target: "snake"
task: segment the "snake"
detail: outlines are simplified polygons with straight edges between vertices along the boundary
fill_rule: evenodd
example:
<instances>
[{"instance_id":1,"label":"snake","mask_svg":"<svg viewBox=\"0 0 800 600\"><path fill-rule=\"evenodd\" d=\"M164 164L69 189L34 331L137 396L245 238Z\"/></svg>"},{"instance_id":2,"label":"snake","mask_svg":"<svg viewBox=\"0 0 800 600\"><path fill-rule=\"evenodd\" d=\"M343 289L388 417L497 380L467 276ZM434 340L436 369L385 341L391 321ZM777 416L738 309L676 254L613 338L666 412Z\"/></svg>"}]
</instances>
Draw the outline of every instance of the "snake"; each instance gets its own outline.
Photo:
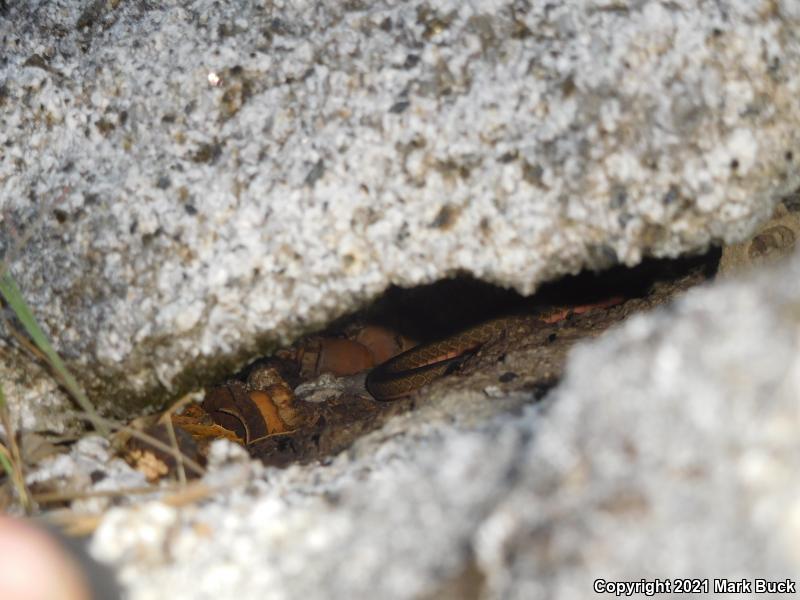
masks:
<instances>
[{"instance_id":1,"label":"snake","mask_svg":"<svg viewBox=\"0 0 800 600\"><path fill-rule=\"evenodd\" d=\"M532 316L506 316L481 323L463 330L444 339L423 344L403 352L372 369L367 375L365 383L367 390L376 400L383 401L394 400L408 395L438 378L456 370L466 357L478 351L482 346L500 339L516 326L531 323Z\"/></svg>"}]
</instances>

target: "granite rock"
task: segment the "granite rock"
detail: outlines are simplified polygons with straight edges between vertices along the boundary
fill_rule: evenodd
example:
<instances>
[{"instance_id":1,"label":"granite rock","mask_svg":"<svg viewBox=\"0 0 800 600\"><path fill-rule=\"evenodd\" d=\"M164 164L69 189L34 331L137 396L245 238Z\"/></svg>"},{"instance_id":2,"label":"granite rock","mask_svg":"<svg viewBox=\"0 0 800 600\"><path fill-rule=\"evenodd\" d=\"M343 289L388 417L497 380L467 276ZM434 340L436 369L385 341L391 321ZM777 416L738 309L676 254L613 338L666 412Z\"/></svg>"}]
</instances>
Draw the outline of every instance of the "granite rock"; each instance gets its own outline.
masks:
<instances>
[{"instance_id":1,"label":"granite rock","mask_svg":"<svg viewBox=\"0 0 800 600\"><path fill-rule=\"evenodd\" d=\"M34 0L3 3L0 36L4 50L0 67L0 246L36 314L100 407L118 414L163 400L216 379L254 355L362 306L392 284L417 285L461 272L530 294L544 280L583 269L702 250L712 243L742 239L798 181L800 56L797 34L800 14L794 1L573 1L553 3L508 0L471 4L448 0L400 2L182 2ZM20 410L26 427L64 428L54 407L63 399L35 371L27 372L26 391L10 394L19 408L23 392L44 401ZM3 377L23 378L21 360L3 365Z\"/></svg>"}]
</instances>

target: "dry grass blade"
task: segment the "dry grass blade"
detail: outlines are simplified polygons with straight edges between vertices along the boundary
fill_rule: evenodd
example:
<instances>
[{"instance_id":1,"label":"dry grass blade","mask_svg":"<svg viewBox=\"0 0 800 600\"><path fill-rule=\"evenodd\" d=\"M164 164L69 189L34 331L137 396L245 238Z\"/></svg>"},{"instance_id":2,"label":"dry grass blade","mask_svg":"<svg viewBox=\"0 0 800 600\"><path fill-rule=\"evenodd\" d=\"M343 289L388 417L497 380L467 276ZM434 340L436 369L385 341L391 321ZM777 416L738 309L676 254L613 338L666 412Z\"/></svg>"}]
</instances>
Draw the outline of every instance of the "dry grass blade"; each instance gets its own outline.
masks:
<instances>
[{"instance_id":1,"label":"dry grass blade","mask_svg":"<svg viewBox=\"0 0 800 600\"><path fill-rule=\"evenodd\" d=\"M92 492L68 491L36 495L35 499L40 503L51 502L61 502L77 499L85 499L99 497L112 497L131 496L161 493L157 501L175 508L181 508L208 498L220 490L199 482L184 486L164 486L160 487L152 486L114 490L108 490ZM49 511L42 520L60 529L66 535L78 537L90 535L99 525L104 515L80 514L68 509Z\"/></svg>"},{"instance_id":2,"label":"dry grass blade","mask_svg":"<svg viewBox=\"0 0 800 600\"><path fill-rule=\"evenodd\" d=\"M171 445L178 450L178 444L176 436L172 417L175 412L193 400L193 394L190 393L185 395L166 411L159 420L159 423L164 424L167 430ZM179 452L176 457L177 472L179 480L182 485L186 485L187 480L185 471L184 460L183 462L184 455Z\"/></svg>"},{"instance_id":3,"label":"dry grass blade","mask_svg":"<svg viewBox=\"0 0 800 600\"><path fill-rule=\"evenodd\" d=\"M184 454L179 451L174 454L176 462L178 478L180 483L185 486L187 481L184 464ZM168 419L166 423L166 427L172 448L177 450L179 448L172 419Z\"/></svg>"},{"instance_id":4,"label":"dry grass blade","mask_svg":"<svg viewBox=\"0 0 800 600\"><path fill-rule=\"evenodd\" d=\"M160 494L159 501L172 506L181 506L196 500L206 498L215 491L206 484L199 481L189 485L143 486L106 490L66 490L38 493L32 496L37 502L44 503L60 502L98 498L116 498L126 496L139 496L153 494Z\"/></svg>"},{"instance_id":5,"label":"dry grass blade","mask_svg":"<svg viewBox=\"0 0 800 600\"><path fill-rule=\"evenodd\" d=\"M165 443L150 435L127 426L102 417L94 417L101 421L105 427L114 430L122 431L129 435L138 439L174 457L176 461L182 461L184 465L201 477L205 474L205 469L199 464L191 458L180 452L177 446L173 447ZM78 412L76 416L88 420L91 418L88 414Z\"/></svg>"},{"instance_id":6,"label":"dry grass blade","mask_svg":"<svg viewBox=\"0 0 800 600\"><path fill-rule=\"evenodd\" d=\"M8 477L13 480L15 479L15 470L11 460L11 456L9 451L4 444L0 443L0 464Z\"/></svg>"},{"instance_id":7,"label":"dry grass blade","mask_svg":"<svg viewBox=\"0 0 800 600\"><path fill-rule=\"evenodd\" d=\"M24 477L21 470L18 466L18 462L13 459L12 454L6 446L0 443L0 463L12 482L15 490L26 513L31 514L33 506L30 494L24 481Z\"/></svg>"},{"instance_id":8,"label":"dry grass blade","mask_svg":"<svg viewBox=\"0 0 800 600\"><path fill-rule=\"evenodd\" d=\"M33 506L30 494L27 488L22 467L23 463L8 409L2 385L0 385L0 419L7 438L7 445L0 443L0 463L13 484L22 505L26 513L31 513Z\"/></svg>"},{"instance_id":9,"label":"dry grass blade","mask_svg":"<svg viewBox=\"0 0 800 600\"><path fill-rule=\"evenodd\" d=\"M63 362L58 354L52 346L30 310L13 278L3 265L0 269L4 271L0 277L0 293L38 349L45 355L46 360L60 381L87 415L89 420L100 434L105 436L109 433L107 428L97 414L82 388Z\"/></svg>"},{"instance_id":10,"label":"dry grass blade","mask_svg":"<svg viewBox=\"0 0 800 600\"><path fill-rule=\"evenodd\" d=\"M96 498L115 498L124 496L154 494L161 492L170 488L161 488L157 486L138 486L140 487L123 488L108 490L60 490L49 492L42 492L33 494L33 499L38 503L45 504L66 502L76 500L82 500Z\"/></svg>"},{"instance_id":11,"label":"dry grass blade","mask_svg":"<svg viewBox=\"0 0 800 600\"><path fill-rule=\"evenodd\" d=\"M271 433L266 435L255 438L251 440L247 443L247 446L251 446L254 444L271 438L291 435L300 430L296 428L288 431Z\"/></svg>"}]
</instances>

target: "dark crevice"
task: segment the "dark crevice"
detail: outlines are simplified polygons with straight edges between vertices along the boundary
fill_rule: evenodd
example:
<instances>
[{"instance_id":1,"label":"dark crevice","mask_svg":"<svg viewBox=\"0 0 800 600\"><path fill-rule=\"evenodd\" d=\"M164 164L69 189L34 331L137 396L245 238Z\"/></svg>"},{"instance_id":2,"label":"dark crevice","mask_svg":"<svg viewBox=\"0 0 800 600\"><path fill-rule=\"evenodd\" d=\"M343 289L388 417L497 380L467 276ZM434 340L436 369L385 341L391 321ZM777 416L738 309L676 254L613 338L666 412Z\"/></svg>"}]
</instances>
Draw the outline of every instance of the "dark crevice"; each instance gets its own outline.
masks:
<instances>
[{"instance_id":1,"label":"dark crevice","mask_svg":"<svg viewBox=\"0 0 800 600\"><path fill-rule=\"evenodd\" d=\"M530 298L464 275L413 288L392 287L367 308L331 324L327 329L298 342L293 348L278 352L276 356L259 359L234 378L245 392L259 373L274 367L291 387L305 380L314 380L318 374L303 374L298 355L307 357L326 345L350 344L363 328L376 325L421 343L434 342L482 322L511 315L546 315L549 320L531 319L532 325L516 330L453 362L431 386L444 386L457 390L481 392L499 410L508 410L543 399L559 382L568 351L579 340L594 336L632 314L665 303L679 293L714 276L721 253L715 249L703 255L672 260L647 260L634 268L616 267L600 273L586 272L546 284ZM419 409L439 397L422 388L394 401L375 401L366 390L342 392L320 404L295 400L300 408L307 411L297 432L263 440L249 446L250 453L275 466L317 460L344 450L362 436L382 426L391 416ZM515 399L497 404L497 397Z\"/></svg>"},{"instance_id":2,"label":"dark crevice","mask_svg":"<svg viewBox=\"0 0 800 600\"><path fill-rule=\"evenodd\" d=\"M337 321L327 331L336 331L354 320L358 320L381 325L414 339L424 342L441 339L472 325L506 315L529 313L547 307L592 304L618 295L626 299L643 298L652 293L658 283L677 279L694 272L701 279L711 278L715 274L720 256L719 247L702 255L676 259L649 259L632 268L617 266L602 272L587 271L544 284L535 295L526 297L513 290L493 285L466 275L438 281L432 284L407 288L393 286L364 311Z\"/></svg>"}]
</instances>

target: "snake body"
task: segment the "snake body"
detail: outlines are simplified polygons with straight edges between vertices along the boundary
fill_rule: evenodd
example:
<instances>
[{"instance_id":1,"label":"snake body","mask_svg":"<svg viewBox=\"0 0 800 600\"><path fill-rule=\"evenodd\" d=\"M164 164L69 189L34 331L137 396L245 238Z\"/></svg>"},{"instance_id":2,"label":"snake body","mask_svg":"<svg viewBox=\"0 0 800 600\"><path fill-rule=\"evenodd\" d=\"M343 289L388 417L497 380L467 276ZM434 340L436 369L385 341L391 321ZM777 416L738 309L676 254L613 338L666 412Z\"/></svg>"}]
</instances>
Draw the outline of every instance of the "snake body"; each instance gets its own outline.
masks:
<instances>
[{"instance_id":1,"label":"snake body","mask_svg":"<svg viewBox=\"0 0 800 600\"><path fill-rule=\"evenodd\" d=\"M376 367L366 377L366 388L375 399L380 401L393 400L410 394L419 388L452 371L463 359L469 353L475 352L486 343L500 339L512 327L523 322L530 322L531 317L516 317L512 316L492 320L469 328L447 338L417 346L400 354Z\"/></svg>"}]
</instances>

